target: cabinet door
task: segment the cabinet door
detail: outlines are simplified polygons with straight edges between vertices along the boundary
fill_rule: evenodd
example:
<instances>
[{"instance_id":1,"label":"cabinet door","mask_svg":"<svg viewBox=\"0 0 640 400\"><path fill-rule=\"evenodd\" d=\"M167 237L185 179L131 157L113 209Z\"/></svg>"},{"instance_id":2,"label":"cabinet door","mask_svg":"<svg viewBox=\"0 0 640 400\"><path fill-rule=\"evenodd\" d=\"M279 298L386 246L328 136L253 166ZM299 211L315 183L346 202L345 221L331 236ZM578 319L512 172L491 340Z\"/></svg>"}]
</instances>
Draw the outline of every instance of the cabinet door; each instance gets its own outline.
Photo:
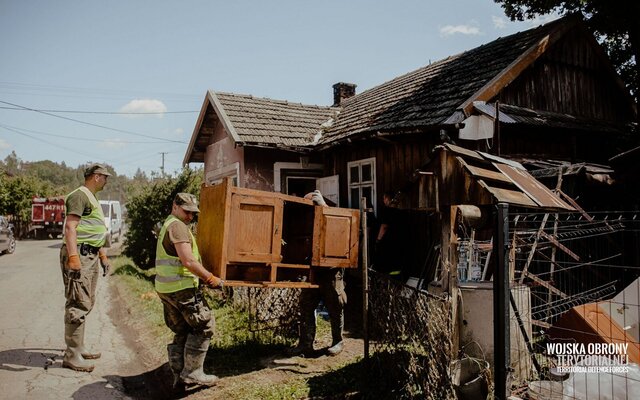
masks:
<instances>
[{"instance_id":1,"label":"cabinet door","mask_svg":"<svg viewBox=\"0 0 640 400\"><path fill-rule=\"evenodd\" d=\"M248 195L233 194L231 201L230 224L228 242L228 261L233 262L252 262L263 263L280 262L281 258L282 218L283 203L281 199Z\"/></svg>"},{"instance_id":2,"label":"cabinet door","mask_svg":"<svg viewBox=\"0 0 640 400\"><path fill-rule=\"evenodd\" d=\"M341 267L346 268L357 267L358 261L359 233L359 224L360 216L358 210L347 209L315 206L315 210L313 240L313 246L312 265L316 266L333 267Z\"/></svg>"}]
</instances>

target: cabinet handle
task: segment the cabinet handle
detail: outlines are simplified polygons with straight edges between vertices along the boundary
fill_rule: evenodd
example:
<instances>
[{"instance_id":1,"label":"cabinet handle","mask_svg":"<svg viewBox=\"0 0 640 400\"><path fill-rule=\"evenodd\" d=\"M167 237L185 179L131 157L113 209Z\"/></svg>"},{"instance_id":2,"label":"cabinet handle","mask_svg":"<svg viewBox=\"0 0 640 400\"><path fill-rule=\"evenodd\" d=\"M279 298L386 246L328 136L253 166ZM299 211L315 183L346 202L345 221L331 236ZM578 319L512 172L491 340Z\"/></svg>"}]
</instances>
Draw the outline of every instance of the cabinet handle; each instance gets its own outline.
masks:
<instances>
[{"instance_id":1,"label":"cabinet handle","mask_svg":"<svg viewBox=\"0 0 640 400\"><path fill-rule=\"evenodd\" d=\"M275 227L274 234L277 234L278 233L279 225L280 224L275 224Z\"/></svg>"}]
</instances>

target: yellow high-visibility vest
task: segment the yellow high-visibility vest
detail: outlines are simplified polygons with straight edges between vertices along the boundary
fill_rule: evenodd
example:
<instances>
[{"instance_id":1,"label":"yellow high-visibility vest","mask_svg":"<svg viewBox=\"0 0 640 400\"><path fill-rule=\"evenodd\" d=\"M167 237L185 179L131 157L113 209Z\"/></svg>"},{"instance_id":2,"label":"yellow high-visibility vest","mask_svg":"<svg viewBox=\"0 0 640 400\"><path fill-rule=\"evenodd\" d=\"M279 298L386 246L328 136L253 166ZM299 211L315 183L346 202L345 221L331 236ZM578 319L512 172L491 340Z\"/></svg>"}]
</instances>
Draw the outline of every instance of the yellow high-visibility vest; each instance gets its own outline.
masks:
<instances>
[{"instance_id":1,"label":"yellow high-visibility vest","mask_svg":"<svg viewBox=\"0 0 640 400\"><path fill-rule=\"evenodd\" d=\"M173 293L185 289L198 287L198 278L187 269L181 262L179 257L167 254L162 243L167 230L170 224L180 220L171 214L165 221L159 234L157 243L155 264L156 268L155 287L156 291L160 293ZM191 236L192 250L194 256L199 263L201 261L197 244L193 234L189 231Z\"/></svg>"},{"instance_id":2,"label":"yellow high-visibility vest","mask_svg":"<svg viewBox=\"0 0 640 400\"><path fill-rule=\"evenodd\" d=\"M78 191L83 192L87 197L91 205L91 213L85 216L81 216L79 223L76 230L77 236L77 243L80 244L85 243L91 246L100 248L105 244L107 232L105 221L101 206L93 193L86 186L82 186L69 193L65 199L65 205L69 196ZM65 225L66 223L66 216L65 218Z\"/></svg>"}]
</instances>

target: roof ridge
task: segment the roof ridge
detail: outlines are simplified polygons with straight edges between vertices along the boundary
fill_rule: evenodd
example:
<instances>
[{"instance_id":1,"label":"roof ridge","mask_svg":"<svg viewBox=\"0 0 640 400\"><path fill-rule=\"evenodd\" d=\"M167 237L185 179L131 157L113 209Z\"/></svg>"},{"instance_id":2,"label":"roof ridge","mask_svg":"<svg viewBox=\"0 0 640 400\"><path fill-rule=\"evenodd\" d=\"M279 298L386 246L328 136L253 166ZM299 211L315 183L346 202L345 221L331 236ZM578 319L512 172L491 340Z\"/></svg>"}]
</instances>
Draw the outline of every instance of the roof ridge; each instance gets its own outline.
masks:
<instances>
[{"instance_id":1,"label":"roof ridge","mask_svg":"<svg viewBox=\"0 0 640 400\"><path fill-rule=\"evenodd\" d=\"M271 103L296 106L316 108L324 110L333 109L338 107L315 105L317 104L306 104L299 102L294 102L286 100L274 99L266 97L259 97L248 94L233 93L229 92L213 91L217 95L223 95L228 96L245 98L259 101L263 101Z\"/></svg>"},{"instance_id":2,"label":"roof ridge","mask_svg":"<svg viewBox=\"0 0 640 400\"><path fill-rule=\"evenodd\" d=\"M357 94L354 96L344 100L344 105L357 101L358 98L378 88L394 82L396 82L410 75L413 75L421 71L425 72L440 66L446 63L457 59L468 53L478 51L491 45L495 45L499 42L508 40L528 34L532 34L536 31L543 30L549 30L561 21L565 22L576 17L569 15L526 30L516 32L506 36L497 38L489 42L480 45L446 57L435 61L411 71L405 73Z\"/></svg>"}]
</instances>

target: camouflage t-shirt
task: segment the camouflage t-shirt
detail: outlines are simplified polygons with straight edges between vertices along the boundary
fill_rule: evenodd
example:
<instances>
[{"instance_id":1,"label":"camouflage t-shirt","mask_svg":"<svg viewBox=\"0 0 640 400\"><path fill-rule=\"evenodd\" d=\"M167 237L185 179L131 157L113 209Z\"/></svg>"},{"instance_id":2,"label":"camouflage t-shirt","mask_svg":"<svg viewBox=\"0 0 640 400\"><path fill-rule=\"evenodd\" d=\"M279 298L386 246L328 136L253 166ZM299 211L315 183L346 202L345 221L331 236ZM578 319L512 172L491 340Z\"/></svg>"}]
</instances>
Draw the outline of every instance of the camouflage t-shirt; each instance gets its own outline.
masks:
<instances>
[{"instance_id":1,"label":"camouflage t-shirt","mask_svg":"<svg viewBox=\"0 0 640 400\"><path fill-rule=\"evenodd\" d=\"M191 236L187 225L180 221L175 221L168 226L166 233L163 239L163 247L167 254L174 257L179 257L175 248L175 244L180 243L188 243L191 247Z\"/></svg>"}]
</instances>

